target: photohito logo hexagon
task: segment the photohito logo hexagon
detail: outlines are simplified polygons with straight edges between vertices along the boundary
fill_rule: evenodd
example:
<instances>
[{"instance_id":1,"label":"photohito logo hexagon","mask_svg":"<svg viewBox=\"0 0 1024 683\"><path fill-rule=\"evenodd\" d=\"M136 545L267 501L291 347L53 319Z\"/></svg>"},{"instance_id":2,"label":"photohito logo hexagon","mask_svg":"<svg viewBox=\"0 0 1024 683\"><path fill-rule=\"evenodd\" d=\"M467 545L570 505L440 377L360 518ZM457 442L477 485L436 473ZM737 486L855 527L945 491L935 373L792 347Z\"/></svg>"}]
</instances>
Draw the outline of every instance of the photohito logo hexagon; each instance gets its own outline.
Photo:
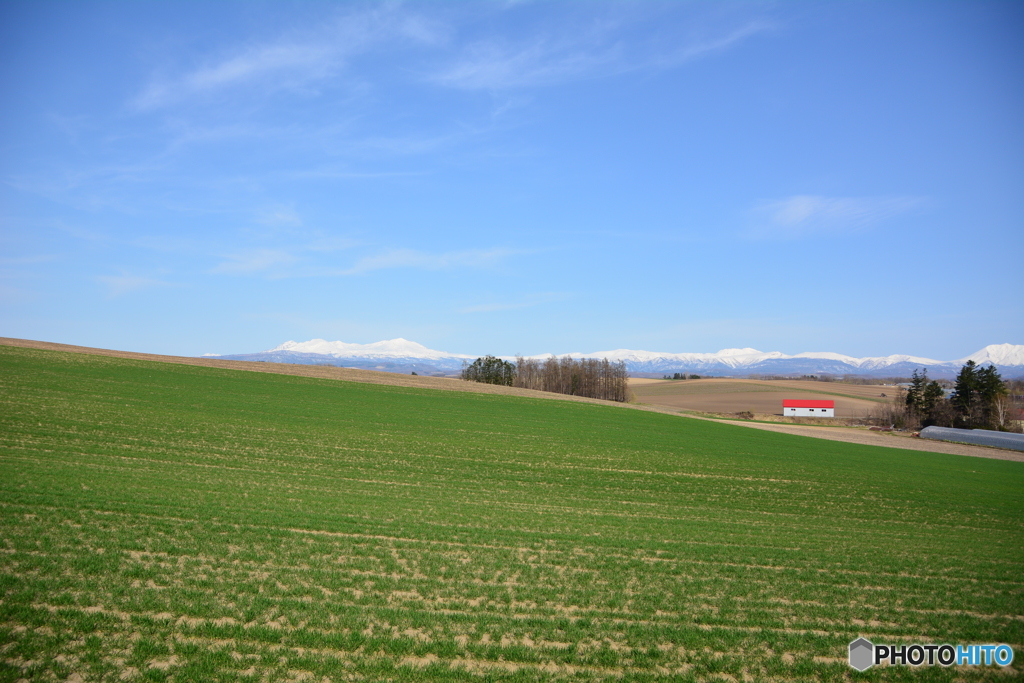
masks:
<instances>
[{"instance_id":1,"label":"photohito logo hexagon","mask_svg":"<svg viewBox=\"0 0 1024 683\"><path fill-rule=\"evenodd\" d=\"M872 643L865 638L861 637L849 644L849 665L853 668L859 671L864 671L873 665L873 653L874 647Z\"/></svg>"}]
</instances>

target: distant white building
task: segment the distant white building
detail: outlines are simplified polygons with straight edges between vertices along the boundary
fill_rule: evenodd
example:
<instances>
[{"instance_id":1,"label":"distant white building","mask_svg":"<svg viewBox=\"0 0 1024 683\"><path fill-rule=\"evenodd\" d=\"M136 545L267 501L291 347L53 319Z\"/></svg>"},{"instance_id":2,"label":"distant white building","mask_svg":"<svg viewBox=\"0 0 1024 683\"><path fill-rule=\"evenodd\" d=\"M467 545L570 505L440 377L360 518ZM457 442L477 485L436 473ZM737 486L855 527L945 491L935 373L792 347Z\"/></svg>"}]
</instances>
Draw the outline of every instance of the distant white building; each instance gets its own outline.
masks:
<instances>
[{"instance_id":1,"label":"distant white building","mask_svg":"<svg viewBox=\"0 0 1024 683\"><path fill-rule=\"evenodd\" d=\"M807 400L785 399L783 401L783 416L834 417L834 400Z\"/></svg>"}]
</instances>

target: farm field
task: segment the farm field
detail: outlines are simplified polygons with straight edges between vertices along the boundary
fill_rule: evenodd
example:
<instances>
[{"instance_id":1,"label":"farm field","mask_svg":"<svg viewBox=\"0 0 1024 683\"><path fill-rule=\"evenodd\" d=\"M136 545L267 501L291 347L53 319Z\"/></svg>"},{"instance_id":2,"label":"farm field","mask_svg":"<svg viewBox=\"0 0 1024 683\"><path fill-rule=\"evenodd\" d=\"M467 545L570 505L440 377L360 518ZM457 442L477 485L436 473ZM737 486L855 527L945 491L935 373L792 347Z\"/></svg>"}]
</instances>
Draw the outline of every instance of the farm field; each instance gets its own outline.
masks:
<instances>
[{"instance_id":1,"label":"farm field","mask_svg":"<svg viewBox=\"0 0 1024 683\"><path fill-rule=\"evenodd\" d=\"M222 681L467 680L1003 681L1021 677L1024 636L1024 463L831 442L589 403L370 384L2 346L0 364L0 681L131 680ZM846 645L858 636L889 643L1009 643L1018 655L1012 667L891 667L856 673L846 665Z\"/></svg>"},{"instance_id":2,"label":"farm field","mask_svg":"<svg viewBox=\"0 0 1024 683\"><path fill-rule=\"evenodd\" d=\"M171 356L96 348L12 338L0 337L0 346L7 346L136 360L235 370L239 370L354 382L480 393L527 396L560 400L596 402L588 398L546 393L523 389L463 381L459 379L409 375L354 368L254 361L225 360L220 358Z\"/></svg>"},{"instance_id":3,"label":"farm field","mask_svg":"<svg viewBox=\"0 0 1024 683\"><path fill-rule=\"evenodd\" d=\"M734 413L744 411L770 415L782 415L782 399L826 399L835 401L835 414L837 418L863 418L884 400L879 394L895 395L895 387L789 380L751 380L731 379L672 380L630 379L630 386L638 402L677 409L717 413Z\"/></svg>"}]
</instances>

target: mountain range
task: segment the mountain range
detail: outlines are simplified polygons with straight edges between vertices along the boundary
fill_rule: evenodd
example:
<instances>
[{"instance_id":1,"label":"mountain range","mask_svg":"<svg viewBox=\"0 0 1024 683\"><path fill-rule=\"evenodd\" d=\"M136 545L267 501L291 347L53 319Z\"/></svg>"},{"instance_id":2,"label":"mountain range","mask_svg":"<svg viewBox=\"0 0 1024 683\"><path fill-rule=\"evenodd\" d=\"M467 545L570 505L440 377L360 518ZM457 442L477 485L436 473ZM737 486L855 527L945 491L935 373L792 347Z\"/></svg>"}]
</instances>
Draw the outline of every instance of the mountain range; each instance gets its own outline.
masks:
<instances>
[{"instance_id":1,"label":"mountain range","mask_svg":"<svg viewBox=\"0 0 1024 683\"><path fill-rule=\"evenodd\" d=\"M988 346L961 359L945 361L906 355L858 358L830 352L810 352L788 355L778 352L762 352L752 348L726 349L713 353L665 353L626 349L566 354L574 358L606 358L612 361L624 361L629 372L635 375L655 375L680 372L718 376L775 375L846 375L907 377L915 370L926 369L931 378L952 378L969 359L979 364L996 366L1004 377L1024 376L1024 345L1000 344ZM206 354L221 359L342 366L404 373L433 374L453 374L460 370L464 361L471 362L478 356L449 353L430 349L418 343L399 338L367 344L358 344L316 339L304 342L288 341L270 350L256 353L226 355ZM531 357L541 359L551 357L545 354Z\"/></svg>"}]
</instances>

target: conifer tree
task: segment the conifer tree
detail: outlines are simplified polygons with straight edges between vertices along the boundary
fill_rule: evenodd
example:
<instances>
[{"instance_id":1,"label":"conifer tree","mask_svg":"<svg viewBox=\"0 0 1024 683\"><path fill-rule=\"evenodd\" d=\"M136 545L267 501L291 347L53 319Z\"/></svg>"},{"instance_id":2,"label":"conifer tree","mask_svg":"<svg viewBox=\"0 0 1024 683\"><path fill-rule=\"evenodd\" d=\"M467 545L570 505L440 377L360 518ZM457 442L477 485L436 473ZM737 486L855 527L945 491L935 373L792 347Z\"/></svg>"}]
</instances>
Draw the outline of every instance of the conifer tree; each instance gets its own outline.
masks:
<instances>
[{"instance_id":1,"label":"conifer tree","mask_svg":"<svg viewBox=\"0 0 1024 683\"><path fill-rule=\"evenodd\" d=\"M930 422L934 420L935 414L941 402L943 401L944 393L943 387L936 381L932 379L925 387L921 403L922 412L929 417Z\"/></svg>"},{"instance_id":2,"label":"conifer tree","mask_svg":"<svg viewBox=\"0 0 1024 683\"><path fill-rule=\"evenodd\" d=\"M906 405L910 408L920 411L920 405L923 398L927 381L927 369L920 372L915 369L912 374L911 386L907 390L905 400Z\"/></svg>"},{"instance_id":3,"label":"conifer tree","mask_svg":"<svg viewBox=\"0 0 1024 683\"><path fill-rule=\"evenodd\" d=\"M907 391L905 401L907 407L925 424L935 424L936 416L944 395L944 391L941 385L935 380L928 381L927 369L913 370L911 385Z\"/></svg>"},{"instance_id":4,"label":"conifer tree","mask_svg":"<svg viewBox=\"0 0 1024 683\"><path fill-rule=\"evenodd\" d=\"M957 376L951 401L963 426L970 428L987 427L993 422L994 407L998 400L1007 393L1006 386L995 366L991 365L980 367L972 360L968 360Z\"/></svg>"},{"instance_id":5,"label":"conifer tree","mask_svg":"<svg viewBox=\"0 0 1024 683\"><path fill-rule=\"evenodd\" d=\"M950 399L962 419L969 422L972 418L977 402L977 391L978 387L977 366L973 360L968 360L956 377L954 391Z\"/></svg>"}]
</instances>

